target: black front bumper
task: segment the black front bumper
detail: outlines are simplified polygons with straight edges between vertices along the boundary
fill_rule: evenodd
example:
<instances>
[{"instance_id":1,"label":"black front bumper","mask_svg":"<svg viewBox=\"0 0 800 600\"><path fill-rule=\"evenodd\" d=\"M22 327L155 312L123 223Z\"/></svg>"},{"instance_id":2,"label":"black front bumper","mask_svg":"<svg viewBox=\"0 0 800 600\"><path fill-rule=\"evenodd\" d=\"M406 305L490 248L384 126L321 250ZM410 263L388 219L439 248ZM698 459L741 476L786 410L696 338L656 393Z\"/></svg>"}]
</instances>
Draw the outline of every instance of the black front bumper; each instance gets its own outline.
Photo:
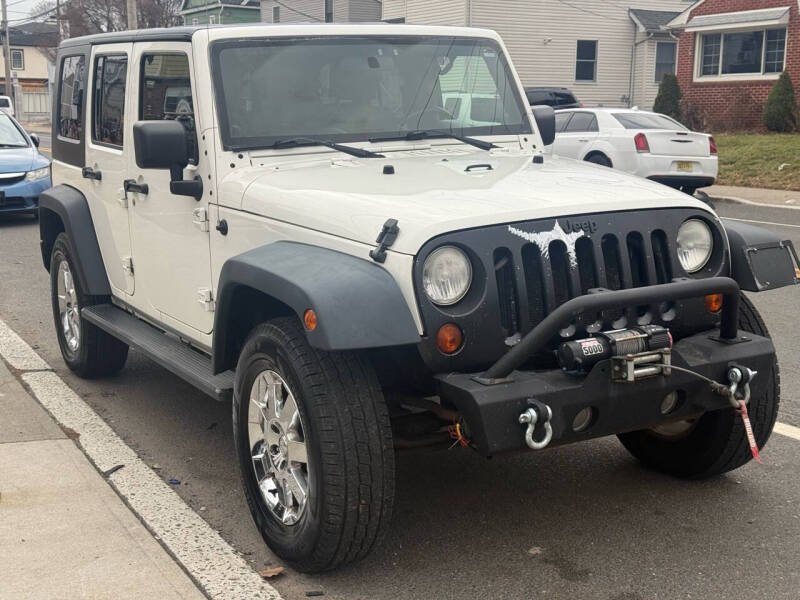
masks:
<instances>
[{"instance_id":1,"label":"black front bumper","mask_svg":"<svg viewBox=\"0 0 800 600\"><path fill-rule=\"evenodd\" d=\"M751 388L754 395L763 393L774 365L775 351L771 340L748 333L741 337L737 330L739 288L734 280L719 277L702 280L683 280L661 285L618 291L597 290L593 293L570 300L551 313L494 365L481 374L450 373L437 376L440 398L457 407L466 425L467 434L478 451L486 455L525 447L524 428L518 418L535 400L552 408L552 445L647 428L666 422L685 419L710 411L730 407L728 399L712 392L709 384L689 373L673 370L670 375L658 375L631 383L612 381L610 360L598 363L587 376L568 375L559 370L521 370L528 356L542 350L555 331L581 313L661 300L673 300L717 293L724 295L720 329L714 329L681 339L672 347L672 365L687 369L720 383L727 383L726 375L729 363L737 363L759 372ZM591 425L580 433L573 431L572 425L577 413L590 406L594 415ZM677 407L666 416L660 412L664 396L674 391L680 399Z\"/></svg>"},{"instance_id":2,"label":"black front bumper","mask_svg":"<svg viewBox=\"0 0 800 600\"><path fill-rule=\"evenodd\" d=\"M481 454L489 456L500 452L526 448L524 437L525 428L518 421L519 415L530 406L530 400L536 400L552 408L553 446L602 436L649 428L663 423L690 418L706 412L730 407L728 399L713 393L708 384L691 375L675 370L668 376L656 376L633 383L612 381L610 360L597 364L587 376L571 376L557 370L535 371L514 371L505 383L487 385L480 383L470 374L450 374L437 376L441 397L457 407L467 427L467 436ZM672 353L672 364L692 370L718 382L725 383L728 364L734 362L758 371L750 389L754 397L764 393L774 367L775 349L770 339L747 333L745 342L723 343L717 339L718 329L682 339L675 344ZM591 427L576 434L572 429L573 418L585 407L594 407L594 417ZM665 395L676 390L680 399L677 408L667 416L661 414L660 406ZM535 439L541 439L544 433L536 431Z\"/></svg>"},{"instance_id":3,"label":"black front bumper","mask_svg":"<svg viewBox=\"0 0 800 600\"><path fill-rule=\"evenodd\" d=\"M711 186L715 183L715 178L706 176L678 175L654 175L647 178L651 180L676 189L684 186L689 187L699 188Z\"/></svg>"}]
</instances>

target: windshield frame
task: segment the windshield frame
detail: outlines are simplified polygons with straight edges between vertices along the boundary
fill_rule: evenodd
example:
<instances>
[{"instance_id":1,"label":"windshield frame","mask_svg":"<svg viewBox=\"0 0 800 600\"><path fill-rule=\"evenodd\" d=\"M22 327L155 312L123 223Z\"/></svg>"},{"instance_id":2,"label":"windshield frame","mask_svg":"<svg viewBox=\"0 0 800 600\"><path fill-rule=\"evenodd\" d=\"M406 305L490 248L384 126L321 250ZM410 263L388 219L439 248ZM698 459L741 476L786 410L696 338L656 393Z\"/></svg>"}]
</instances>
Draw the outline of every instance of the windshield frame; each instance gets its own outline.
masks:
<instances>
[{"instance_id":1,"label":"windshield frame","mask_svg":"<svg viewBox=\"0 0 800 600\"><path fill-rule=\"evenodd\" d=\"M25 145L4 145L0 140L0 149L19 148L29 148L32 143L29 137L22 127L16 122L17 121L5 112L0 113L0 118L4 118L8 120L13 126L18 131L25 142Z\"/></svg>"},{"instance_id":2,"label":"windshield frame","mask_svg":"<svg viewBox=\"0 0 800 600\"><path fill-rule=\"evenodd\" d=\"M243 141L231 136L225 99L223 75L220 63L220 53L226 49L265 45L288 45L306 42L321 43L328 41L402 43L411 43L445 39L460 42L482 43L493 46L501 60L502 67L510 84L509 91L513 96L522 117L522 131L516 133L508 132L485 134L463 134L472 137L525 136L534 135L536 131L518 79L504 48L499 42L489 37L456 35L408 35L396 34L384 35L338 34L336 35L303 35L280 37L251 37L215 40L209 47L213 98L220 136L224 150L237 152L268 149L277 139L296 136L277 135L247 138ZM329 139L342 144L369 143L370 138L384 136L394 132L360 132L349 134L337 134L334 140L330 134L322 133L318 135L304 133L301 137L316 139ZM432 136L431 139L445 139Z\"/></svg>"}]
</instances>

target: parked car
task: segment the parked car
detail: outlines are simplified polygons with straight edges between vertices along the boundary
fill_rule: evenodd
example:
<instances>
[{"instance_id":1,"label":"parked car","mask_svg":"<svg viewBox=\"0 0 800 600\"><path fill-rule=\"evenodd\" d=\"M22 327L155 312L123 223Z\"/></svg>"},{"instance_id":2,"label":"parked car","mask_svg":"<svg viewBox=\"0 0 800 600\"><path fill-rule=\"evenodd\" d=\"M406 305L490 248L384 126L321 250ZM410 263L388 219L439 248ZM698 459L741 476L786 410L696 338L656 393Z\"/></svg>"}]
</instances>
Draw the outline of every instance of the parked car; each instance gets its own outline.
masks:
<instances>
[{"instance_id":1,"label":"parked car","mask_svg":"<svg viewBox=\"0 0 800 600\"><path fill-rule=\"evenodd\" d=\"M57 54L53 147L55 187L41 195L41 256L50 276L54 323L63 360L79 376L96 377L118 372L132 346L215 399L231 402L234 442L247 504L264 540L281 558L302 571L328 570L366 556L387 533L395 494L395 449L427 446L473 449L485 457L618 434L626 448L647 465L683 478L707 478L739 467L752 458L738 409L748 401L755 441L763 447L776 419L779 391L776 352L757 310L739 288L757 291L796 283L792 243L748 224L721 221L709 206L679 192L618 171L543 155L555 135L556 112L548 106L529 107L500 37L490 30L403 25L289 25L180 27L66 39ZM177 119L156 97L184 87L190 112ZM469 111L450 108L470 95ZM438 514L459 528L458 514Z\"/></svg>"},{"instance_id":2,"label":"parked car","mask_svg":"<svg viewBox=\"0 0 800 600\"><path fill-rule=\"evenodd\" d=\"M10 97L6 96L0 96L0 112L8 114L15 117L15 113L13 103Z\"/></svg>"},{"instance_id":3,"label":"parked car","mask_svg":"<svg viewBox=\"0 0 800 600\"><path fill-rule=\"evenodd\" d=\"M531 106L542 105L550 106L557 110L572 108L582 108L583 105L571 90L565 87L526 87L525 94L528 102Z\"/></svg>"},{"instance_id":4,"label":"parked car","mask_svg":"<svg viewBox=\"0 0 800 600\"><path fill-rule=\"evenodd\" d=\"M622 170L681 190L692 196L698 188L713 185L718 175L718 155L713 137L709 134L693 132L680 123L666 115L632 109L595 108L559 112L556 116L556 138L552 148L555 154Z\"/></svg>"},{"instance_id":5,"label":"parked car","mask_svg":"<svg viewBox=\"0 0 800 600\"><path fill-rule=\"evenodd\" d=\"M40 194L51 186L51 172L50 161L38 152L39 138L35 133L28 134L12 116L0 112L0 214L23 213L38 215L38 203Z\"/></svg>"}]
</instances>

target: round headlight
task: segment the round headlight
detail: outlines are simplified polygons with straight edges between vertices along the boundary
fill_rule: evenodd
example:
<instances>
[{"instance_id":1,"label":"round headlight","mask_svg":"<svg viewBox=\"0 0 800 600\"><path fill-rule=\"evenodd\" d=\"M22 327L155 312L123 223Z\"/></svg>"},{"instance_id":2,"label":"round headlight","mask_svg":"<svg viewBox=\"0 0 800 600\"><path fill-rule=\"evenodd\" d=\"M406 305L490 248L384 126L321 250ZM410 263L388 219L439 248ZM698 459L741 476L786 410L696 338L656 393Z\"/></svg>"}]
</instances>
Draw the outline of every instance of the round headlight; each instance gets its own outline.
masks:
<instances>
[{"instance_id":1,"label":"round headlight","mask_svg":"<svg viewBox=\"0 0 800 600\"><path fill-rule=\"evenodd\" d=\"M679 229L677 237L677 252L679 261L687 273L694 273L703 268L711 257L713 249L713 235L708 225L699 219L689 219L683 223Z\"/></svg>"},{"instance_id":2,"label":"round headlight","mask_svg":"<svg viewBox=\"0 0 800 600\"><path fill-rule=\"evenodd\" d=\"M472 280L472 266L466 254L458 248L451 246L443 246L432 252L424 262L422 275L424 292L433 303L443 306L453 305L462 299L468 291Z\"/></svg>"}]
</instances>

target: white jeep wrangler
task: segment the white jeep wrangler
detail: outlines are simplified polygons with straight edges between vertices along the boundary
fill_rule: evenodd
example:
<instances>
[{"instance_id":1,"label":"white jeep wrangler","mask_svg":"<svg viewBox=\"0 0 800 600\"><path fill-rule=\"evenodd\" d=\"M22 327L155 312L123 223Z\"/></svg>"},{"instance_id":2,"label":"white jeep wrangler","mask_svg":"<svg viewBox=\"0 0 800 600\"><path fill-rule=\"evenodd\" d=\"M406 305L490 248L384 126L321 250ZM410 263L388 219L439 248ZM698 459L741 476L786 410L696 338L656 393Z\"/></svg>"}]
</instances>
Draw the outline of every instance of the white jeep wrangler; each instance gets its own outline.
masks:
<instances>
[{"instance_id":1,"label":"white jeep wrangler","mask_svg":"<svg viewBox=\"0 0 800 600\"><path fill-rule=\"evenodd\" d=\"M40 200L42 257L51 277L53 314L64 361L82 377L110 375L121 369L131 346L216 399L232 400L234 436L245 493L256 524L270 548L298 570L327 570L368 555L387 530L394 499L394 449L423 446L471 448L485 456L614 435L644 464L681 477L704 478L741 466L768 440L778 410L779 378L774 349L760 316L739 289L757 291L798 283L800 272L792 245L756 228L721 221L708 206L669 188L602 167L543 155L554 134L554 113L547 107L530 108L501 40L491 30L381 25L187 27L126 32L66 40L59 49L53 124L53 187ZM755 440L749 444L743 419L748 404Z\"/></svg>"}]
</instances>

